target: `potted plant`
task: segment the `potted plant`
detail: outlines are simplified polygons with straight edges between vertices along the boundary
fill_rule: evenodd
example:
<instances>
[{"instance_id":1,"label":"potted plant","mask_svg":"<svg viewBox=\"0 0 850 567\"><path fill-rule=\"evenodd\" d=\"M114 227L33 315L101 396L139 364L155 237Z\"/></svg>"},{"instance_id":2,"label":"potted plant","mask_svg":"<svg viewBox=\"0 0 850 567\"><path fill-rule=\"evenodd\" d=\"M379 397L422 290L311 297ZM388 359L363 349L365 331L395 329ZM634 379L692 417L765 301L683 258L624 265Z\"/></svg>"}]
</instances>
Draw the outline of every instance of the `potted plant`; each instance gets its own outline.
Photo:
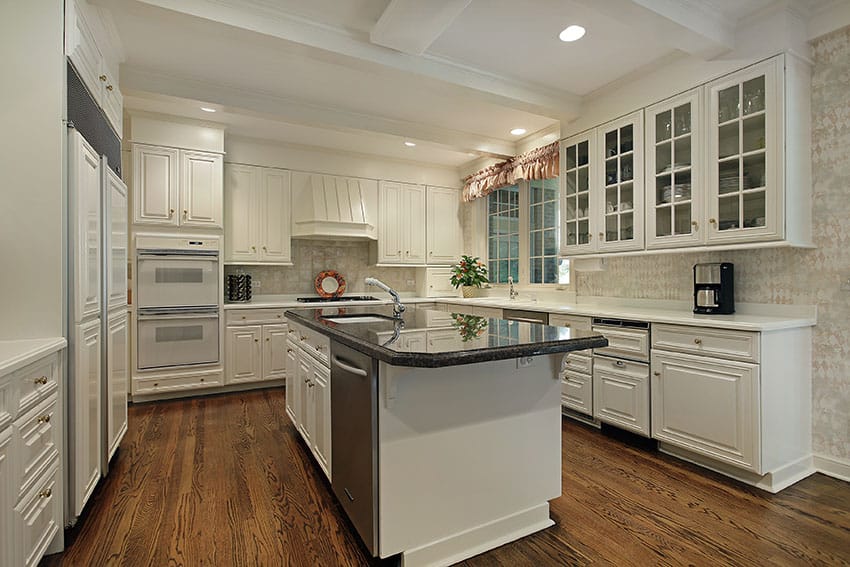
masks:
<instances>
[{"instance_id":1,"label":"potted plant","mask_svg":"<svg viewBox=\"0 0 850 567\"><path fill-rule=\"evenodd\" d=\"M472 257L468 255L462 255L459 263L451 267L452 275L449 282L456 288L462 287L463 297L473 297L473 293L474 288L480 288L483 283L488 283L487 273L487 269L483 262L477 257Z\"/></svg>"},{"instance_id":2,"label":"potted plant","mask_svg":"<svg viewBox=\"0 0 850 567\"><path fill-rule=\"evenodd\" d=\"M457 329L463 342L467 342L478 338L482 336L486 330L488 325L488 319L484 317L480 316L452 313L453 321L453 327Z\"/></svg>"}]
</instances>

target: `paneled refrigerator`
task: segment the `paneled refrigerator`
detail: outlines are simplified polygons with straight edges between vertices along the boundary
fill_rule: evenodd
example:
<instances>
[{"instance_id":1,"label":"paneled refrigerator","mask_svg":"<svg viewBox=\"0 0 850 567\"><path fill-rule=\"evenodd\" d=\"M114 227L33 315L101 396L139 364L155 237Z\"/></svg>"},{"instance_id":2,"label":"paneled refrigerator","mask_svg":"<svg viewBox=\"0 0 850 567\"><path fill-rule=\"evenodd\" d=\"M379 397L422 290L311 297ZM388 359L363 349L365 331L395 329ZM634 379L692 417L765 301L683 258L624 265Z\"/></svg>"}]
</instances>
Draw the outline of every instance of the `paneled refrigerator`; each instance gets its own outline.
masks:
<instances>
[{"instance_id":1,"label":"paneled refrigerator","mask_svg":"<svg viewBox=\"0 0 850 567\"><path fill-rule=\"evenodd\" d=\"M129 365L127 299L127 189L121 179L78 131L72 127L68 131L68 240L69 248L68 325L69 355L67 397L67 459L66 522L73 523L82 512L100 478L107 473L109 460L114 454L127 428L127 374Z\"/></svg>"}]
</instances>

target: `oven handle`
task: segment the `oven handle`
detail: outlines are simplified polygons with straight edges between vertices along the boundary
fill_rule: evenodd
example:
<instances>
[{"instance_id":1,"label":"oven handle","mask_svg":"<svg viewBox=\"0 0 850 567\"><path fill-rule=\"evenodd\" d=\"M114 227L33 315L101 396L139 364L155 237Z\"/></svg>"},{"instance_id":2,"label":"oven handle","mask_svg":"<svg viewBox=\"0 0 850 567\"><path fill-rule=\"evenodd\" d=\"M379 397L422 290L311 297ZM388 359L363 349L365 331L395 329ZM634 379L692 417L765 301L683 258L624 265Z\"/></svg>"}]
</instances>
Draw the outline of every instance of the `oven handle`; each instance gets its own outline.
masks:
<instances>
[{"instance_id":1,"label":"oven handle","mask_svg":"<svg viewBox=\"0 0 850 567\"><path fill-rule=\"evenodd\" d=\"M161 314L155 313L147 314L139 313L137 317L139 321L174 320L197 319L218 319L220 315L216 312L214 313L175 313Z\"/></svg>"},{"instance_id":2,"label":"oven handle","mask_svg":"<svg viewBox=\"0 0 850 567\"><path fill-rule=\"evenodd\" d=\"M204 259L211 258L218 258L219 254L219 250L186 250L164 249L142 249L137 251L137 257L141 258L145 257L156 258L167 258L171 257L176 258L200 258Z\"/></svg>"},{"instance_id":3,"label":"oven handle","mask_svg":"<svg viewBox=\"0 0 850 567\"><path fill-rule=\"evenodd\" d=\"M218 255L203 255L203 256L195 254L187 255L177 255L169 254L165 255L151 254L143 254L139 253L137 256L138 260L171 260L194 261L199 261L218 262Z\"/></svg>"}]
</instances>

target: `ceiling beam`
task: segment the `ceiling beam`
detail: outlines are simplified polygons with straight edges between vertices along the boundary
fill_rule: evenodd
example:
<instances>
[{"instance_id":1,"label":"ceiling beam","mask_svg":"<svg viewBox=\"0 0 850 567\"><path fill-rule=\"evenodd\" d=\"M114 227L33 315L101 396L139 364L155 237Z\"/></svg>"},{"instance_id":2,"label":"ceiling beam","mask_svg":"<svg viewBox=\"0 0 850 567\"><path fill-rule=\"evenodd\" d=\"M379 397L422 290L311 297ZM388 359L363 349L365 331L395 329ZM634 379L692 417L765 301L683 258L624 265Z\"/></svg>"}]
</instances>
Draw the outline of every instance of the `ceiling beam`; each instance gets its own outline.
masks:
<instances>
[{"instance_id":1,"label":"ceiling beam","mask_svg":"<svg viewBox=\"0 0 850 567\"><path fill-rule=\"evenodd\" d=\"M688 54L705 60L709 60L734 48L735 44L735 22L730 22L707 2L695 0L576 0L581 3L605 15L627 24L644 30L655 39Z\"/></svg>"},{"instance_id":2,"label":"ceiling beam","mask_svg":"<svg viewBox=\"0 0 850 567\"><path fill-rule=\"evenodd\" d=\"M380 68L414 74L423 78L440 82L443 88L481 97L485 101L567 122L579 117L581 99L575 94L498 75L427 54L420 56L412 55L370 43L368 35L337 28L288 14L274 3L247 2L240 0L137 0L142 3L278 38L310 48L302 51L303 55L327 61L333 59L338 63L368 65L371 72L380 72ZM94 4L133 3L128 0L91 0Z\"/></svg>"},{"instance_id":3,"label":"ceiling beam","mask_svg":"<svg viewBox=\"0 0 850 567\"><path fill-rule=\"evenodd\" d=\"M391 0L370 33L370 39L372 43L413 55L421 55L449 26L456 17L470 4L471 0L430 0L426 2L419 0Z\"/></svg>"},{"instance_id":4,"label":"ceiling beam","mask_svg":"<svg viewBox=\"0 0 850 567\"><path fill-rule=\"evenodd\" d=\"M180 76L176 76L125 65L121 69L121 90L157 93L163 95L201 101L222 106L234 112L270 118L277 121L341 131L372 132L428 142L449 150L497 156L513 156L516 152L516 143L465 132L438 127L427 124L353 112L343 109L331 108L296 100Z\"/></svg>"}]
</instances>

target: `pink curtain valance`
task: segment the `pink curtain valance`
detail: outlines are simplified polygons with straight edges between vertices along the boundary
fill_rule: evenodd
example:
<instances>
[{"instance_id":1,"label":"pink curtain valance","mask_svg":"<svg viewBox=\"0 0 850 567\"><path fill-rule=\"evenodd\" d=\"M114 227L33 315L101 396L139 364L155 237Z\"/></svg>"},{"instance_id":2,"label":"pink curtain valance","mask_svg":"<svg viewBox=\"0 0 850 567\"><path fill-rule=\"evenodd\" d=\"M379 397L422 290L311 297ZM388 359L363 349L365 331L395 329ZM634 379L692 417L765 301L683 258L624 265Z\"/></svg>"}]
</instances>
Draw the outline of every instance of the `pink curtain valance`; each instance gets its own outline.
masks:
<instances>
[{"instance_id":1,"label":"pink curtain valance","mask_svg":"<svg viewBox=\"0 0 850 567\"><path fill-rule=\"evenodd\" d=\"M521 180L530 180L554 178L559 176L559 143L555 142L546 146L540 147L505 161L488 167L464 179L463 200L467 202L483 197L502 187L512 185Z\"/></svg>"}]
</instances>

